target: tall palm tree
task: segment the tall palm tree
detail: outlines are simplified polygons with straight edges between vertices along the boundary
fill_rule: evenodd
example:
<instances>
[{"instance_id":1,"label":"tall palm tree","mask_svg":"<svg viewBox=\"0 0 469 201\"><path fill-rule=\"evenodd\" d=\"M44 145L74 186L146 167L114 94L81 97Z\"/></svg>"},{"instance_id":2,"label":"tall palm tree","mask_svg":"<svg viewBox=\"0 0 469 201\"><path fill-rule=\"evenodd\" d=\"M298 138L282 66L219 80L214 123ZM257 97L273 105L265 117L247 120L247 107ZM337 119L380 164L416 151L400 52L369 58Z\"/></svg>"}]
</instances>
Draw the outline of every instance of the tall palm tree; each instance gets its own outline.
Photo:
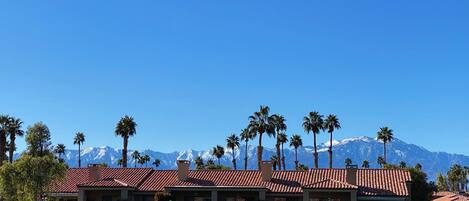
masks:
<instances>
[{"instance_id":1,"label":"tall palm tree","mask_svg":"<svg viewBox=\"0 0 469 201\"><path fill-rule=\"evenodd\" d=\"M277 140L280 142L281 146L281 163L282 161L281 165L278 166L281 167L283 166L283 170L286 170L285 160L284 151L284 144L288 141L288 137L285 133L281 133L277 135ZM279 169L281 169L280 167Z\"/></svg>"},{"instance_id":2,"label":"tall palm tree","mask_svg":"<svg viewBox=\"0 0 469 201\"><path fill-rule=\"evenodd\" d=\"M213 148L212 152L212 156L213 154L218 160L218 165L221 165L220 160L222 156L223 156L225 152L223 147L219 145L217 145L217 146Z\"/></svg>"},{"instance_id":3,"label":"tall palm tree","mask_svg":"<svg viewBox=\"0 0 469 201\"><path fill-rule=\"evenodd\" d=\"M251 129L250 130L249 127L242 130L240 135L241 139L241 140L245 141L245 150L244 165L244 169L247 170L248 164L248 141L254 139L254 136L255 138L257 132L255 130Z\"/></svg>"},{"instance_id":4,"label":"tall palm tree","mask_svg":"<svg viewBox=\"0 0 469 201\"><path fill-rule=\"evenodd\" d=\"M121 167L122 167L122 159L118 159L117 162L118 166Z\"/></svg>"},{"instance_id":5,"label":"tall palm tree","mask_svg":"<svg viewBox=\"0 0 469 201\"><path fill-rule=\"evenodd\" d=\"M138 160L140 157L140 153L136 150L134 150L131 154L131 156L134 161L134 167L137 167Z\"/></svg>"},{"instance_id":6,"label":"tall palm tree","mask_svg":"<svg viewBox=\"0 0 469 201\"><path fill-rule=\"evenodd\" d=\"M270 110L268 106L260 106L260 110L256 112L251 116L249 118L249 129L255 130L257 133L259 137L259 142L257 150L258 166L259 170L261 168L262 156L263 151L262 142L262 138L264 133L268 133L268 136L273 136L275 131L274 132L274 127L272 124L271 119L269 116L269 110Z\"/></svg>"},{"instance_id":7,"label":"tall palm tree","mask_svg":"<svg viewBox=\"0 0 469 201\"><path fill-rule=\"evenodd\" d=\"M231 149L232 151L232 161L234 170L238 169L237 168L236 165L235 152L235 148L239 147L240 143L239 142L239 137L234 134L233 134L229 136L226 141L227 141L227 147Z\"/></svg>"},{"instance_id":8,"label":"tall palm tree","mask_svg":"<svg viewBox=\"0 0 469 201\"><path fill-rule=\"evenodd\" d=\"M200 170L198 169L203 169L204 165L204 163L202 157L199 156L195 159L196 169Z\"/></svg>"},{"instance_id":9,"label":"tall palm tree","mask_svg":"<svg viewBox=\"0 0 469 201\"><path fill-rule=\"evenodd\" d=\"M61 159L61 157L65 152L65 148L66 148L64 144L59 144L55 147L54 152L58 154L59 159Z\"/></svg>"},{"instance_id":10,"label":"tall palm tree","mask_svg":"<svg viewBox=\"0 0 469 201\"><path fill-rule=\"evenodd\" d=\"M393 139L393 130L388 128L389 127L383 127L379 129L381 130L377 132L377 138L383 142L384 150L384 162L387 162L386 145L389 141L389 144Z\"/></svg>"},{"instance_id":11,"label":"tall palm tree","mask_svg":"<svg viewBox=\"0 0 469 201\"><path fill-rule=\"evenodd\" d=\"M159 159L155 159L152 164L156 167L154 168L157 169L160 165L161 161Z\"/></svg>"},{"instance_id":12,"label":"tall palm tree","mask_svg":"<svg viewBox=\"0 0 469 201\"><path fill-rule=\"evenodd\" d=\"M324 125L323 116L321 115L317 112L313 111L303 118L303 127L305 131L309 134L311 132L313 133L314 141L314 167L318 169L318 161L317 142L317 135L320 131L324 130Z\"/></svg>"},{"instance_id":13,"label":"tall palm tree","mask_svg":"<svg viewBox=\"0 0 469 201\"><path fill-rule=\"evenodd\" d=\"M78 145L78 166L80 169L81 165L81 146L84 142L85 141L85 137L84 133L80 132L77 132L75 135L74 140L74 144L77 145Z\"/></svg>"},{"instance_id":14,"label":"tall palm tree","mask_svg":"<svg viewBox=\"0 0 469 201\"><path fill-rule=\"evenodd\" d=\"M16 150L16 146L15 141L17 136L20 137L21 137L24 135L24 131L22 130L21 129L23 122L18 118L11 117L9 118L8 127L8 132L10 137L9 152L9 162L12 163L13 161L14 151Z\"/></svg>"},{"instance_id":15,"label":"tall palm tree","mask_svg":"<svg viewBox=\"0 0 469 201\"><path fill-rule=\"evenodd\" d=\"M364 160L362 164L362 168L368 169L369 167L369 161L365 160Z\"/></svg>"},{"instance_id":16,"label":"tall palm tree","mask_svg":"<svg viewBox=\"0 0 469 201\"><path fill-rule=\"evenodd\" d=\"M303 143L301 137L301 136L294 134L296 135L291 136L290 142L290 146L292 146L295 150L295 168L298 168L298 152L297 152L299 147L303 145Z\"/></svg>"},{"instance_id":17,"label":"tall palm tree","mask_svg":"<svg viewBox=\"0 0 469 201\"><path fill-rule=\"evenodd\" d=\"M8 134L8 130L10 118L8 115L0 115L0 167L3 163L5 159L6 161L6 148L7 144L6 139Z\"/></svg>"},{"instance_id":18,"label":"tall palm tree","mask_svg":"<svg viewBox=\"0 0 469 201\"><path fill-rule=\"evenodd\" d=\"M270 117L272 125L273 125L275 129L275 134L273 135L277 136L276 146L277 162L279 169L282 169L282 163L281 150L280 148L281 144L279 136L281 132L285 132L287 128L285 121L286 121L284 117L280 115L276 114L275 114Z\"/></svg>"},{"instance_id":19,"label":"tall palm tree","mask_svg":"<svg viewBox=\"0 0 469 201\"><path fill-rule=\"evenodd\" d=\"M339 120L335 115L329 114L331 115L328 115L324 122L324 127L330 135L330 139L329 150L328 149L329 155L329 168L332 168L333 159L332 158L332 146L333 134L334 130L342 128L339 122Z\"/></svg>"},{"instance_id":20,"label":"tall palm tree","mask_svg":"<svg viewBox=\"0 0 469 201\"><path fill-rule=\"evenodd\" d=\"M125 115L125 116L121 118L119 122L117 124L115 130L115 134L123 138L123 142L122 159L123 160L122 165L125 169L127 166L127 151L128 141L129 137L130 137L136 134L136 129L137 125L132 117Z\"/></svg>"},{"instance_id":21,"label":"tall palm tree","mask_svg":"<svg viewBox=\"0 0 469 201\"><path fill-rule=\"evenodd\" d=\"M352 164L352 160L350 158L346 158L344 161L344 162L346 166L347 167L351 165Z\"/></svg>"},{"instance_id":22,"label":"tall palm tree","mask_svg":"<svg viewBox=\"0 0 469 201\"><path fill-rule=\"evenodd\" d=\"M379 164L382 169L383 165L387 164L386 163L383 157L379 156L377 159L377 163Z\"/></svg>"}]
</instances>

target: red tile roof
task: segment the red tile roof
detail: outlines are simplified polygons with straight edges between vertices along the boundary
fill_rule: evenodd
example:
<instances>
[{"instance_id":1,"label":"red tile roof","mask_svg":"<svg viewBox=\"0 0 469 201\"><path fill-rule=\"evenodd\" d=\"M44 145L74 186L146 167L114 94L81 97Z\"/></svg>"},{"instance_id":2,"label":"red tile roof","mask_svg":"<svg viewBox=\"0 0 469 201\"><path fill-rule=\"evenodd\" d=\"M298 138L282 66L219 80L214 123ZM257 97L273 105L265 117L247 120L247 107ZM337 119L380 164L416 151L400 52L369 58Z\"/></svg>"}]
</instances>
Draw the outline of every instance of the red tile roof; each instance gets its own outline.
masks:
<instances>
[{"instance_id":1,"label":"red tile roof","mask_svg":"<svg viewBox=\"0 0 469 201\"><path fill-rule=\"evenodd\" d=\"M273 171L271 181L267 182L262 180L260 171L252 170L200 170L190 171L188 179L184 181L177 180L177 170L156 170L137 168L103 168L101 171L101 178L110 178L119 180L131 186L135 186L139 191L145 191L152 192L163 191L165 187L206 187L255 188L264 188L273 193L301 193L303 187L320 188L350 188L354 186L346 182L346 169L315 169L307 171ZM409 171L403 170L364 169L357 170L357 183L359 195L405 196L409 195L406 182L411 180ZM78 192L77 185L92 182L87 180L88 169L70 169L67 173L67 177L61 184L59 188L52 188L54 192Z\"/></svg>"},{"instance_id":2,"label":"red tile roof","mask_svg":"<svg viewBox=\"0 0 469 201\"><path fill-rule=\"evenodd\" d=\"M432 201L467 201L469 200L469 196L467 194L459 195L452 192L449 192L445 191L443 192L439 192L433 195Z\"/></svg>"},{"instance_id":3,"label":"red tile roof","mask_svg":"<svg viewBox=\"0 0 469 201\"><path fill-rule=\"evenodd\" d=\"M103 179L95 181L84 183L82 184L78 184L79 187L131 187L135 188L137 186L132 186L125 182L118 179L110 178L105 178L107 179Z\"/></svg>"}]
</instances>

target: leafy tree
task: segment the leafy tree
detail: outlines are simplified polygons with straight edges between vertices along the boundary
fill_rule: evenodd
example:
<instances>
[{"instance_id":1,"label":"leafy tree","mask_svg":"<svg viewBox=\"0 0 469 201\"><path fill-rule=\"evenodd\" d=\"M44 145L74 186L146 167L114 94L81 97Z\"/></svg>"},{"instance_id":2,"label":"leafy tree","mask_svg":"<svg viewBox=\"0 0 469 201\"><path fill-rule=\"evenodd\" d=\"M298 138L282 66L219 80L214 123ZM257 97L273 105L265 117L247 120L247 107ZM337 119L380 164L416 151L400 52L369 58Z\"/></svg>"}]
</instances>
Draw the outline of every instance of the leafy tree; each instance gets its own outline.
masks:
<instances>
[{"instance_id":1,"label":"leafy tree","mask_svg":"<svg viewBox=\"0 0 469 201\"><path fill-rule=\"evenodd\" d=\"M23 122L18 118L10 117L8 123L8 132L10 137L9 150L8 148L9 154L9 162L11 163L13 162L14 152L16 149L16 145L15 140L16 142L16 137L21 137L24 135L24 131L21 129Z\"/></svg>"},{"instance_id":2,"label":"leafy tree","mask_svg":"<svg viewBox=\"0 0 469 201\"><path fill-rule=\"evenodd\" d=\"M123 138L122 162L122 167L126 168L127 166L127 151L128 141L129 137L130 137L136 134L136 129L137 125L132 117L125 115L125 116L121 118L119 122L117 124L115 130L115 134Z\"/></svg>"},{"instance_id":3,"label":"leafy tree","mask_svg":"<svg viewBox=\"0 0 469 201\"><path fill-rule=\"evenodd\" d=\"M448 191L449 189L448 181L447 177L440 172L437 174L436 183L438 191Z\"/></svg>"},{"instance_id":4,"label":"leafy tree","mask_svg":"<svg viewBox=\"0 0 469 201\"><path fill-rule=\"evenodd\" d=\"M202 169L204 168L204 164L203 159L199 156L195 159L196 169L200 170L198 169Z\"/></svg>"},{"instance_id":5,"label":"leafy tree","mask_svg":"<svg viewBox=\"0 0 469 201\"><path fill-rule=\"evenodd\" d=\"M277 137L277 138L281 145L281 166L283 166L283 170L286 170L285 160L284 149L284 145L287 141L288 143L288 136L284 133L280 133Z\"/></svg>"},{"instance_id":6,"label":"leafy tree","mask_svg":"<svg viewBox=\"0 0 469 201\"><path fill-rule=\"evenodd\" d=\"M391 142L393 139L393 130L388 128L389 127L383 127L379 129L381 130L377 133L377 138L383 142L384 152L384 162L386 163L387 161L386 144Z\"/></svg>"},{"instance_id":7,"label":"leafy tree","mask_svg":"<svg viewBox=\"0 0 469 201\"><path fill-rule=\"evenodd\" d=\"M458 191L463 191L467 183L467 176L466 172L462 166L458 164L454 164L450 169L447 174L448 182L449 186L451 191L460 192Z\"/></svg>"},{"instance_id":8,"label":"leafy tree","mask_svg":"<svg viewBox=\"0 0 469 201\"><path fill-rule=\"evenodd\" d=\"M344 162L346 166L350 166L352 164L352 160L350 158L346 158L344 161Z\"/></svg>"},{"instance_id":9,"label":"leafy tree","mask_svg":"<svg viewBox=\"0 0 469 201\"><path fill-rule=\"evenodd\" d=\"M34 124L34 125L27 128L26 136L27 152L29 154L33 156L34 157L39 156L43 156L48 154L51 152L50 148L51 144L50 139L50 133L49 129L46 125L41 122L39 122Z\"/></svg>"},{"instance_id":10,"label":"leafy tree","mask_svg":"<svg viewBox=\"0 0 469 201\"><path fill-rule=\"evenodd\" d=\"M134 150L131 155L132 159L133 157L134 163L134 167L137 167L137 164L140 157L140 153L136 150Z\"/></svg>"},{"instance_id":11,"label":"leafy tree","mask_svg":"<svg viewBox=\"0 0 469 201\"><path fill-rule=\"evenodd\" d=\"M212 153L212 155L216 157L218 160L218 165L220 165L220 160L222 156L223 156L225 152L223 147L219 145L217 145L217 146L213 148Z\"/></svg>"},{"instance_id":12,"label":"leafy tree","mask_svg":"<svg viewBox=\"0 0 469 201\"><path fill-rule=\"evenodd\" d=\"M240 136L242 138L240 139L245 141L245 151L244 166L245 170L247 170L248 164L248 141L253 140L256 135L256 131L252 129L249 129L249 127L242 130Z\"/></svg>"},{"instance_id":13,"label":"leafy tree","mask_svg":"<svg viewBox=\"0 0 469 201\"><path fill-rule=\"evenodd\" d=\"M46 125L41 123L37 123L28 128L26 139L27 145L27 152L23 153L17 160L12 163L4 164L0 169L0 196L4 199L9 201L10 200L35 201L41 199L45 192L47 192L47 188L64 177L67 168L65 164L60 162L50 151L50 132Z\"/></svg>"},{"instance_id":14,"label":"leafy tree","mask_svg":"<svg viewBox=\"0 0 469 201\"><path fill-rule=\"evenodd\" d=\"M387 162L385 162L383 157L379 156L377 159L378 166L379 164L382 169L383 167L386 163Z\"/></svg>"},{"instance_id":15,"label":"leafy tree","mask_svg":"<svg viewBox=\"0 0 469 201\"><path fill-rule=\"evenodd\" d=\"M301 136L295 134L295 135L292 136L290 140L290 146L294 148L295 150L295 168L298 168L298 163L299 165L298 158L298 148L303 145L303 143L301 137Z\"/></svg>"},{"instance_id":16,"label":"leafy tree","mask_svg":"<svg viewBox=\"0 0 469 201\"><path fill-rule=\"evenodd\" d=\"M317 142L317 136L319 132L324 130L324 123L323 116L321 115L317 112L313 111L303 118L303 127L305 131L309 134L311 132L313 133L314 143L314 155L313 153L314 159L314 167L318 169L318 161Z\"/></svg>"},{"instance_id":17,"label":"leafy tree","mask_svg":"<svg viewBox=\"0 0 469 201\"><path fill-rule=\"evenodd\" d=\"M412 185L411 187L412 191L411 196L411 200L415 201L426 200L431 200L432 194L437 190L435 185L431 182L427 182L427 174L420 169L415 167L409 169L411 175Z\"/></svg>"},{"instance_id":18,"label":"leafy tree","mask_svg":"<svg viewBox=\"0 0 469 201\"><path fill-rule=\"evenodd\" d=\"M0 167L6 159L6 147L7 143L6 139L8 134L9 124L10 117L7 115L0 115Z\"/></svg>"},{"instance_id":19,"label":"leafy tree","mask_svg":"<svg viewBox=\"0 0 469 201\"><path fill-rule=\"evenodd\" d=\"M216 165L213 160L209 159L206 164L202 167L202 169L217 170L228 170L231 168L221 165Z\"/></svg>"},{"instance_id":20,"label":"leafy tree","mask_svg":"<svg viewBox=\"0 0 469 201\"><path fill-rule=\"evenodd\" d=\"M226 139L227 143L227 147L231 149L232 151L232 161L234 170L236 170L237 169L236 164L235 152L235 148L239 147L240 143L239 142L239 137L234 134L232 134Z\"/></svg>"},{"instance_id":21,"label":"leafy tree","mask_svg":"<svg viewBox=\"0 0 469 201\"><path fill-rule=\"evenodd\" d=\"M273 136L275 133L275 128L272 123L271 119L269 116L269 110L270 110L268 106L260 106L260 110L256 112L251 116L249 118L249 129L251 130L255 130L259 137L259 144L257 150L258 165L258 169L262 168L261 167L263 149L262 144L262 138L264 133L268 133L268 136Z\"/></svg>"},{"instance_id":22,"label":"leafy tree","mask_svg":"<svg viewBox=\"0 0 469 201\"><path fill-rule=\"evenodd\" d=\"M286 120L285 119L282 115L275 114L270 117L270 119L272 124L274 128L275 132L274 136L277 136L276 145L275 143L277 158L277 163L279 167L279 169L282 169L282 165L281 148L280 150L281 142L281 131L282 133L286 131L287 127L285 123Z\"/></svg>"},{"instance_id":23,"label":"leafy tree","mask_svg":"<svg viewBox=\"0 0 469 201\"><path fill-rule=\"evenodd\" d=\"M362 168L368 169L370 167L369 162L370 161L364 160L362 163Z\"/></svg>"},{"instance_id":24,"label":"leafy tree","mask_svg":"<svg viewBox=\"0 0 469 201\"><path fill-rule=\"evenodd\" d=\"M55 147L54 152L58 154L59 159L61 159L61 157L64 153L65 155L65 148L66 148L64 144L59 144Z\"/></svg>"},{"instance_id":25,"label":"leafy tree","mask_svg":"<svg viewBox=\"0 0 469 201\"><path fill-rule=\"evenodd\" d=\"M75 135L73 144L78 145L78 166L80 169L81 165L81 146L84 142L85 141L85 137L84 133L80 132L77 132Z\"/></svg>"},{"instance_id":26,"label":"leafy tree","mask_svg":"<svg viewBox=\"0 0 469 201\"><path fill-rule=\"evenodd\" d=\"M152 164L156 167L154 168L157 169L160 165L161 161L159 159L155 159Z\"/></svg>"}]
</instances>

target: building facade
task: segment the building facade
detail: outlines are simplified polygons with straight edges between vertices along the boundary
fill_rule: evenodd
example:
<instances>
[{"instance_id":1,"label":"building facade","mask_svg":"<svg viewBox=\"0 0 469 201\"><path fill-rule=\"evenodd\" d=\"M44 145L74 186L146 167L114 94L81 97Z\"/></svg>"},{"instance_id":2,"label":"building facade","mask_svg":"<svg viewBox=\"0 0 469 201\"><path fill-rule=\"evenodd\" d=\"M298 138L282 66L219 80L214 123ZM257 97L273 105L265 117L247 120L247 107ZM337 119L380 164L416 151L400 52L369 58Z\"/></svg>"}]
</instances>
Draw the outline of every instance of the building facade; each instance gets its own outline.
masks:
<instances>
[{"instance_id":1,"label":"building facade","mask_svg":"<svg viewBox=\"0 0 469 201\"><path fill-rule=\"evenodd\" d=\"M178 170L153 170L149 168L106 168L95 166L84 168L69 169L64 180L55 182L50 188L50 196L54 199L64 201L153 201L155 194L159 192L165 192L172 195L174 201L346 201L369 200L410 200L410 184L411 180L410 173L406 170L368 169L347 168L343 169L315 169L304 171L272 171L272 163L263 161L261 170L189 170L190 165L188 161L178 161Z\"/></svg>"}]
</instances>

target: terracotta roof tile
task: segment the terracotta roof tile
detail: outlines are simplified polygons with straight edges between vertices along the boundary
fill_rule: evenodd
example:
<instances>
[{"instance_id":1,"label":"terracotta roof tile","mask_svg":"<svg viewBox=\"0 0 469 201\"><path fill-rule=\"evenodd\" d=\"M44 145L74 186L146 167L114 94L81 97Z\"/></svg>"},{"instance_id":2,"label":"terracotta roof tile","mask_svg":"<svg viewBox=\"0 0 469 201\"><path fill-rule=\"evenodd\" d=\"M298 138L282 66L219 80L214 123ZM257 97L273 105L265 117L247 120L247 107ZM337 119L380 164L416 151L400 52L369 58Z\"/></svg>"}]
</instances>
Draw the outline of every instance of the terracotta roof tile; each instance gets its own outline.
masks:
<instances>
[{"instance_id":1,"label":"terracotta roof tile","mask_svg":"<svg viewBox=\"0 0 469 201\"><path fill-rule=\"evenodd\" d=\"M132 186L125 182L118 179L110 178L105 178L107 179L103 179L96 181L89 182L77 185L80 187L135 187L137 186Z\"/></svg>"},{"instance_id":2,"label":"terracotta roof tile","mask_svg":"<svg viewBox=\"0 0 469 201\"><path fill-rule=\"evenodd\" d=\"M322 181L321 181L310 184L303 186L303 188L320 189L358 189L358 186L343 182L334 180L332 179L327 179Z\"/></svg>"},{"instance_id":3,"label":"terracotta roof tile","mask_svg":"<svg viewBox=\"0 0 469 201\"><path fill-rule=\"evenodd\" d=\"M101 178L111 178L124 182L130 186L135 186L140 191L150 191L152 192L163 191L165 187L227 187L238 188L247 187L266 188L269 192L276 193L302 193L302 187L309 187L334 188L349 188L351 184L346 183L346 169L315 169L307 171L273 171L271 181L267 182L262 181L261 175L260 171L252 170L194 170L189 172L189 176L187 181L178 181L176 170L155 170L139 168L103 168L101 171ZM357 172L358 195L408 196L409 194L407 187L406 181L410 181L410 173L405 170L363 169L359 169ZM67 179L61 183L59 188L51 188L56 192L78 192L77 185L93 181L87 181L88 169L70 169L67 173Z\"/></svg>"}]
</instances>

